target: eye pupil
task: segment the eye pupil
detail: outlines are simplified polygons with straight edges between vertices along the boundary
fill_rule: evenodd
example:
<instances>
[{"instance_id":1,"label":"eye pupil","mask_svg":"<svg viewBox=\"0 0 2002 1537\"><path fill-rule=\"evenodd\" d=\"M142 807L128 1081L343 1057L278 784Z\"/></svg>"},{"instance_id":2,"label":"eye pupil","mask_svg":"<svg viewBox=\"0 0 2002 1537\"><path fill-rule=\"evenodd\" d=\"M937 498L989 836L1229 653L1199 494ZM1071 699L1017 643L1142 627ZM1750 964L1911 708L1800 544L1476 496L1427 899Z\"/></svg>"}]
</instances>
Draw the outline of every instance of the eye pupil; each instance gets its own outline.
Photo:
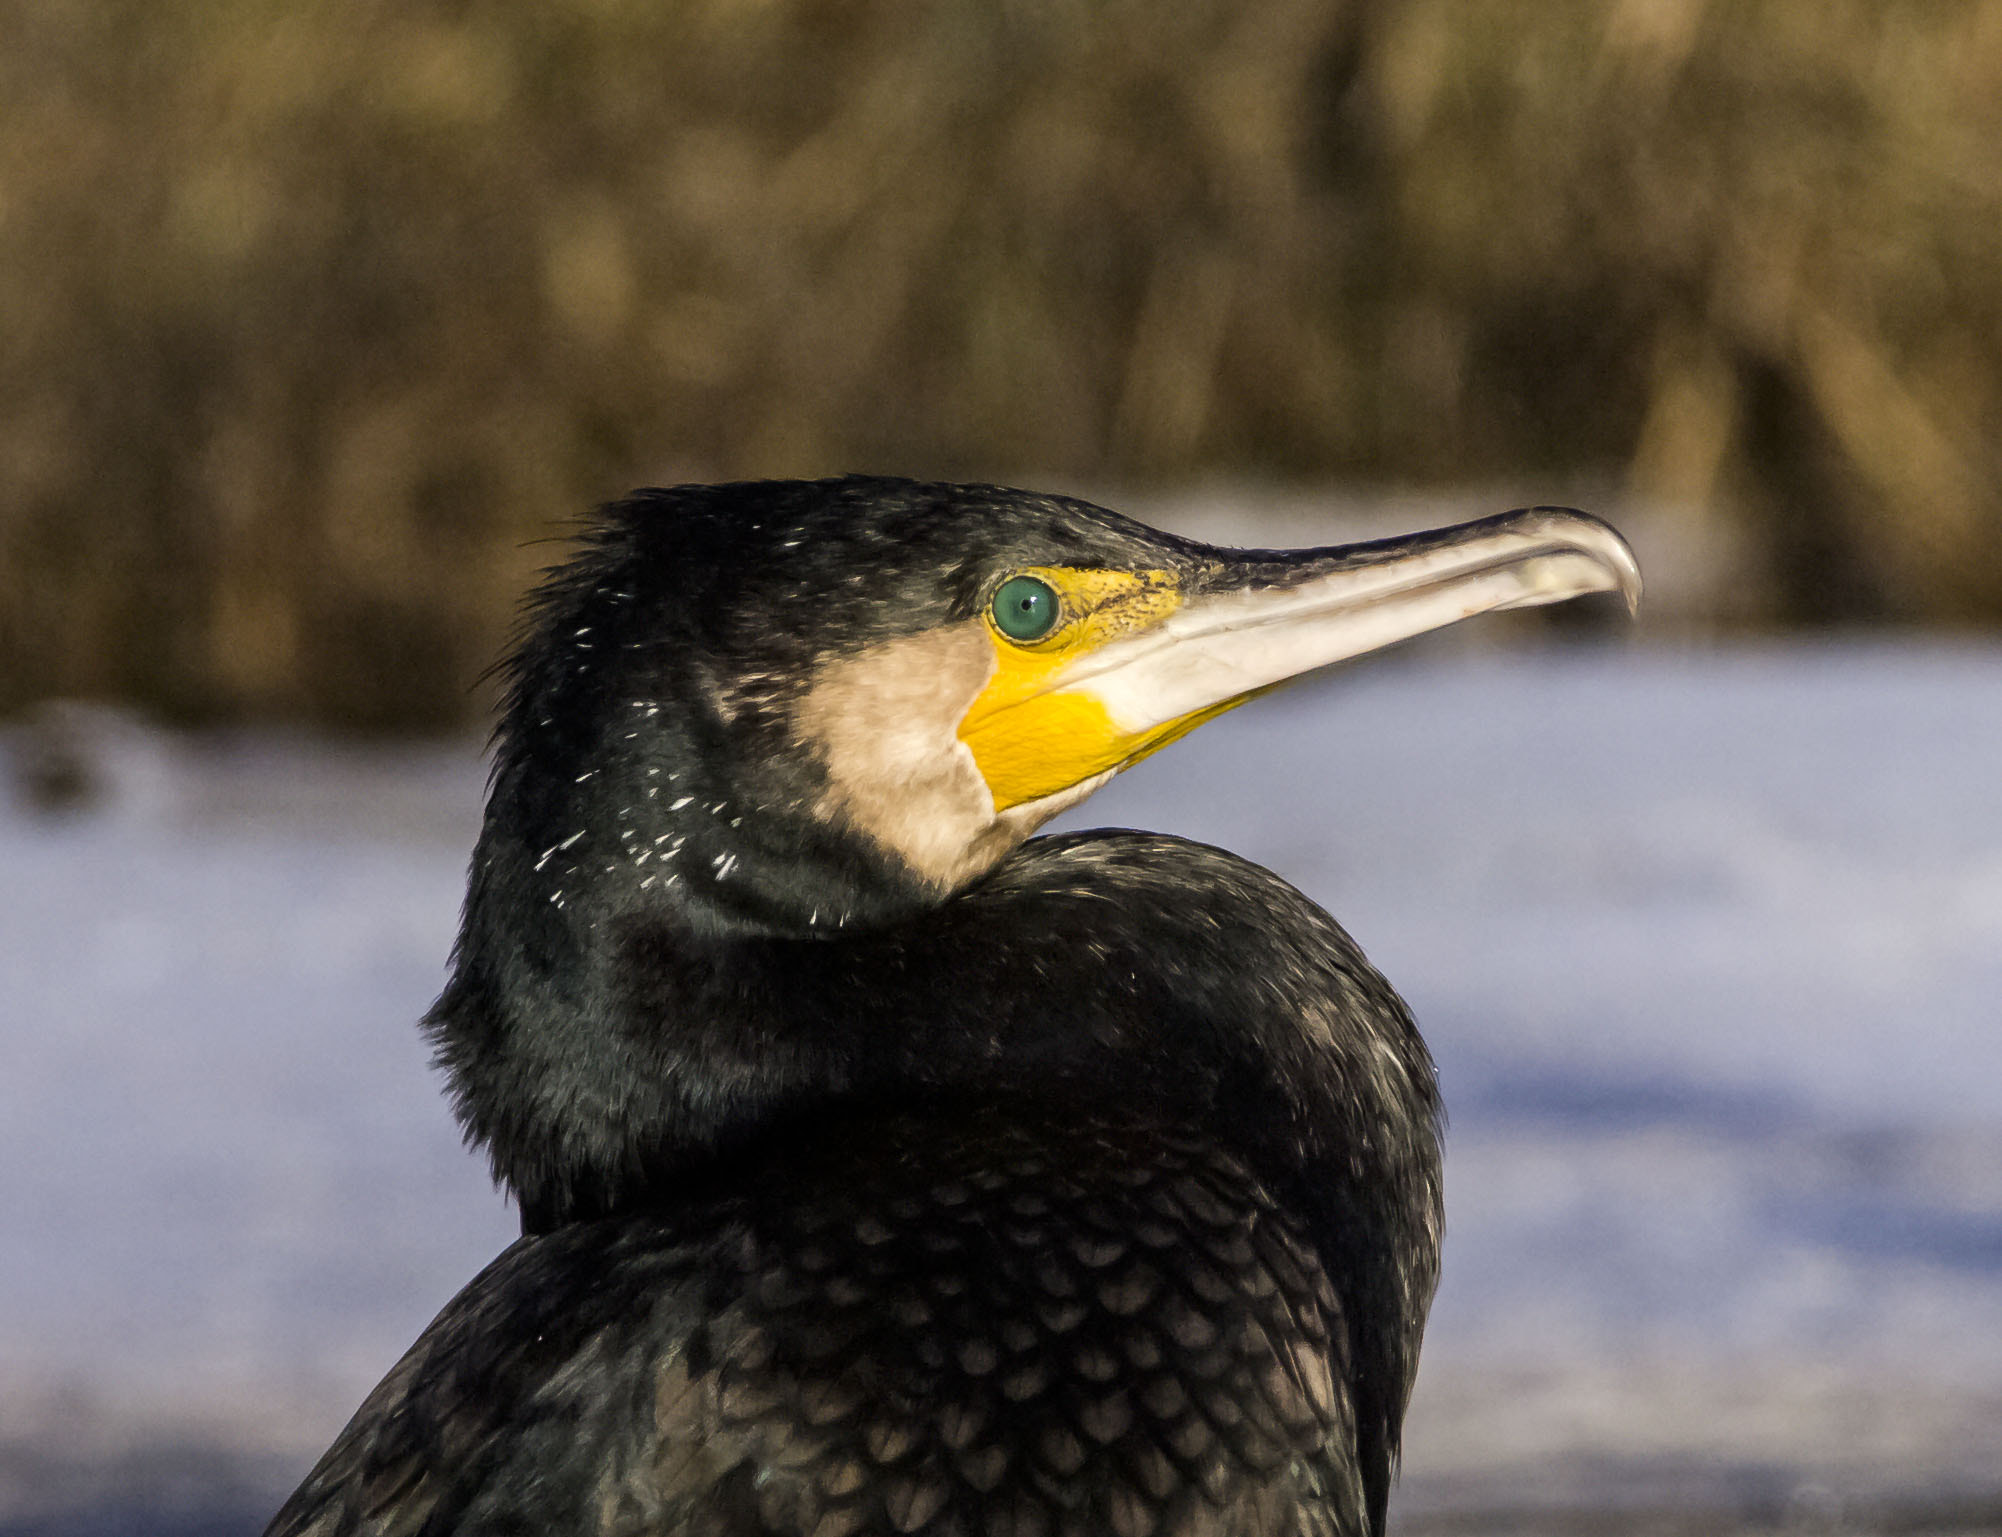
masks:
<instances>
[{"instance_id":1,"label":"eye pupil","mask_svg":"<svg viewBox=\"0 0 2002 1537\"><path fill-rule=\"evenodd\" d=\"M1005 636L1018 641L1033 641L1048 635L1055 626L1059 610L1057 594L1049 584L1031 576L1017 576L1002 584L991 603L994 624Z\"/></svg>"}]
</instances>

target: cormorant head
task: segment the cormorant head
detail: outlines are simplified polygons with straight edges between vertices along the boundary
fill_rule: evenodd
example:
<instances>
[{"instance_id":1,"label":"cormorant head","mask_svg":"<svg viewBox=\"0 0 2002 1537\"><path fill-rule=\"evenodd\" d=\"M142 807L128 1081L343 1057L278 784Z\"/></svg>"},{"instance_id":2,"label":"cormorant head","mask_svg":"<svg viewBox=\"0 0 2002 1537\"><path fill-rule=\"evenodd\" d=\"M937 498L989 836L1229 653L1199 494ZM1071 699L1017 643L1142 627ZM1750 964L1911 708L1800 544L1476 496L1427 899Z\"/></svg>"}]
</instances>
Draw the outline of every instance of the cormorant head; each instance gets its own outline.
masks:
<instances>
[{"instance_id":1,"label":"cormorant head","mask_svg":"<svg viewBox=\"0 0 2002 1537\"><path fill-rule=\"evenodd\" d=\"M692 487L641 493L609 509L581 554L543 589L532 631L515 659L479 866L511 901L531 898L550 908L544 931L669 909L699 933L815 933L886 922L936 902L992 867L1043 822L1194 726L1293 675L1486 610L1546 603L1601 589L1638 595L1638 573L1626 545L1603 523L1574 512L1538 508L1430 534L1320 551L1227 551L1167 535L1081 501L994 488L860 478Z\"/></svg>"},{"instance_id":2,"label":"cormorant head","mask_svg":"<svg viewBox=\"0 0 2002 1537\"><path fill-rule=\"evenodd\" d=\"M1198 854L1010 856L1037 826L1143 756L1284 678L1480 612L1639 586L1631 553L1607 526L1577 513L1539 509L1402 539L1304 552L1228 551L1169 536L1075 500L983 487L856 478L647 491L607 511L575 559L551 576L517 655L451 981L428 1020L469 1137L483 1145L535 1224L643 1199L676 1169L817 1105L981 1083L1035 1094L1067 1074L1116 1097L1150 1074L1157 1099L1212 1104L1226 1079L1280 1083L1302 1120L1344 1124L1366 1111L1413 1124L1406 1145L1429 1146L1430 1067L1401 1007L1360 958L1326 960L1348 942L1296 895L1256 894L1210 850L1202 876L1255 905L1194 938L1179 930L1146 859L1194 871ZM1168 1053L1149 1045L1181 1004L1137 1001L1141 958L1166 952L1234 1038L1201 1045L1197 1019ZM1203 944L1262 945L1298 988L1329 965L1324 994L1301 1002L1217 993L1236 955L1197 953ZM1281 953L1291 936L1262 932L1259 902L1278 902L1321 938L1308 960ZM1355 1016L1301 1033L1336 992ZM1161 1079L1188 1052L1188 1095ZM1371 1063L1410 1060L1388 1089Z\"/></svg>"}]
</instances>

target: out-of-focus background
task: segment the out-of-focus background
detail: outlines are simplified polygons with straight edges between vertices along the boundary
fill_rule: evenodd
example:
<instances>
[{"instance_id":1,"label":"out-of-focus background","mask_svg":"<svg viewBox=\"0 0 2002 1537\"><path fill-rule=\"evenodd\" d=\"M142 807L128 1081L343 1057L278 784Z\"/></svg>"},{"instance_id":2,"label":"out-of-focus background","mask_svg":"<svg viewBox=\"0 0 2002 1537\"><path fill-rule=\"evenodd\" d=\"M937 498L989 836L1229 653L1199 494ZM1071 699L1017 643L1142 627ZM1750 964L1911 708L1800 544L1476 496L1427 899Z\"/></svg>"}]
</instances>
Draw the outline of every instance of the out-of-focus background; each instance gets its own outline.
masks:
<instances>
[{"instance_id":1,"label":"out-of-focus background","mask_svg":"<svg viewBox=\"0 0 2002 1537\"><path fill-rule=\"evenodd\" d=\"M1259 706L1127 777L1090 814L1226 841L1328 902L1411 998L1439 1051L1453 1113L1448 1272L1411 1421L1404 1531L2002 1530L2002 337L2002 2L1907 0L943 0L0 1L0 929L0 1534L250 1533L403 1344L509 1233L509 1216L458 1144L411 1025L438 985L480 794L476 732L515 602L577 513L636 484L865 469L1066 489L1226 542L1322 542L1541 501L1576 500L1618 520L1640 547L1653 602L1633 636L1561 617L1414 652Z\"/></svg>"}]
</instances>

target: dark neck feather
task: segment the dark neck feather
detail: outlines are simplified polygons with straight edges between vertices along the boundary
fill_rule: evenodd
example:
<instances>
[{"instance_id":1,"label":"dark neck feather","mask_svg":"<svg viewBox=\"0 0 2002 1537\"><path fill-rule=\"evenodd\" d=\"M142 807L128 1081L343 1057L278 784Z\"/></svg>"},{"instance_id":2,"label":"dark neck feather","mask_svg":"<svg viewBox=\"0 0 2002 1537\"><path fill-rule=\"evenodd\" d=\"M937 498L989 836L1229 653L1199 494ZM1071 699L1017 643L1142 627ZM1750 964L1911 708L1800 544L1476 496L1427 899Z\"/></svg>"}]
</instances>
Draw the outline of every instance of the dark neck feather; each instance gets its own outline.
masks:
<instances>
[{"instance_id":1,"label":"dark neck feather","mask_svg":"<svg viewBox=\"0 0 2002 1537\"><path fill-rule=\"evenodd\" d=\"M520 1203L528 1230L672 1202L756 1154L761 1143L839 1107L949 1112L963 1098L1011 1096L1207 1132L1238 1151L1313 1228L1358 1334L1352 1343L1365 1439L1393 1450L1437 1265L1439 1196L1438 1109L1432 1064L1400 1000L1328 915L1273 875L1221 851L1149 834L1095 834L1033 840L966 892L904 920L822 938L726 930L701 912L663 901L647 910L561 909L557 938L524 945L508 908L476 878L453 979L428 1020L465 1126Z\"/></svg>"},{"instance_id":2,"label":"dark neck feather","mask_svg":"<svg viewBox=\"0 0 2002 1537\"><path fill-rule=\"evenodd\" d=\"M1277 878L1223 852L1151 834L1098 834L1034 840L966 891L897 919L824 932L775 932L720 917L708 892L654 891L643 905L579 881L560 905L488 868L477 871L452 981L428 1021L467 1127L526 1210L556 1222L658 1198L675 1171L758 1134L812 1102L859 1096L918 1097L954 1088L1087 1093L1173 1115L1215 1115L1233 1138L1271 1142L1274 1158L1364 1160L1394 1177L1411 1158L1397 1127L1430 1145L1436 1101L1429 1059L1400 1001L1329 917Z\"/></svg>"}]
</instances>

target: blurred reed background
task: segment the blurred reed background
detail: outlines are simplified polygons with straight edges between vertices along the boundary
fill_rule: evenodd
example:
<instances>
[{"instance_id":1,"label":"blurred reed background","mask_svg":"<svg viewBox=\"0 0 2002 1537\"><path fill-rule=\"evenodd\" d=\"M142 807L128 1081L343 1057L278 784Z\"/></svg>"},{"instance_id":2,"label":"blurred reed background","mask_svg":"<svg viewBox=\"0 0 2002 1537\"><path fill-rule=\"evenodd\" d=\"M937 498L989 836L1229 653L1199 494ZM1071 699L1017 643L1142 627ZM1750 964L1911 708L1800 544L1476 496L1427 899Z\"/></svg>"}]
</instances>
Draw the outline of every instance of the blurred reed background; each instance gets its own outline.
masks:
<instances>
[{"instance_id":1,"label":"blurred reed background","mask_svg":"<svg viewBox=\"0 0 2002 1537\"><path fill-rule=\"evenodd\" d=\"M1139 488L1189 482L1417 485L1586 476L1733 551L1746 576L1716 617L1733 625L2002 622L2002 0L1175 0L682 0L188 0L0 0L0 713L53 694L124 699L177 720L283 717L365 728L448 726L479 713L469 682L493 653L552 524L637 482L873 470Z\"/></svg>"}]
</instances>

